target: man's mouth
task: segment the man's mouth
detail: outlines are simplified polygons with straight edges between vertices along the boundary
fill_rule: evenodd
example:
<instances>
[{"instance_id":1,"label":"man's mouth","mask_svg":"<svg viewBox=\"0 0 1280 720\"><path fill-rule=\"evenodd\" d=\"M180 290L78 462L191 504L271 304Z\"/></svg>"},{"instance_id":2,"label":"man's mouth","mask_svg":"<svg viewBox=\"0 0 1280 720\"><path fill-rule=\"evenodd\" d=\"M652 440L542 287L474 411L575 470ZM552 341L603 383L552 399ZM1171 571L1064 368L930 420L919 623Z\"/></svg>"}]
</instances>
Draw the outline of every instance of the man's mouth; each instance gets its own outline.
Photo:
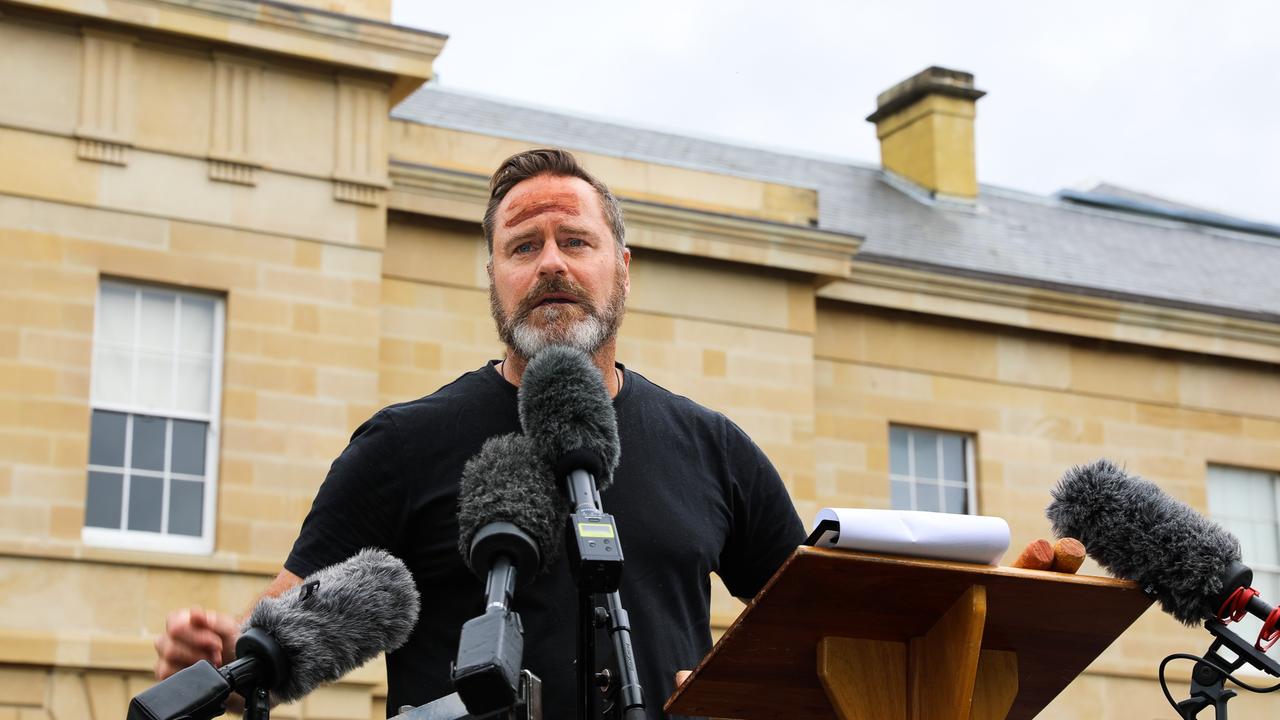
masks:
<instances>
[{"instance_id":1,"label":"man's mouth","mask_svg":"<svg viewBox=\"0 0 1280 720\"><path fill-rule=\"evenodd\" d=\"M539 297L534 304L534 308L546 305L567 304L577 304L577 298L570 294L566 293L553 293Z\"/></svg>"}]
</instances>

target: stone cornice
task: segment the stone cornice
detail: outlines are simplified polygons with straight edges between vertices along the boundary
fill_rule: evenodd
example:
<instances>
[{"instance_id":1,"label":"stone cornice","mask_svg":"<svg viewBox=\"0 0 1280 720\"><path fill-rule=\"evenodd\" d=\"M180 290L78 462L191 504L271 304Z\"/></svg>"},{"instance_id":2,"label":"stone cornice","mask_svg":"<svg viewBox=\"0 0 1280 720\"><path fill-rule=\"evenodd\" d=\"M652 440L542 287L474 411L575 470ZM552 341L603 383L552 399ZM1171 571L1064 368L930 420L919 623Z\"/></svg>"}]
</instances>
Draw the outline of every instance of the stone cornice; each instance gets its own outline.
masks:
<instances>
[{"instance_id":1,"label":"stone cornice","mask_svg":"<svg viewBox=\"0 0 1280 720\"><path fill-rule=\"evenodd\" d=\"M393 105L431 76L431 65L445 45L446 36L366 19L281 3L236 0L0 0L0 4L64 13L127 27L130 31L143 30L179 35L327 64L393 76L391 101Z\"/></svg>"},{"instance_id":2,"label":"stone cornice","mask_svg":"<svg viewBox=\"0 0 1280 720\"><path fill-rule=\"evenodd\" d=\"M637 200L621 197L628 228L628 244L636 247L809 273L827 280L849 277L853 257L863 241L860 237ZM480 221L488 195L487 179L482 176L426 166L393 161L390 170L392 185L388 198L389 209L475 222Z\"/></svg>"},{"instance_id":3,"label":"stone cornice","mask_svg":"<svg viewBox=\"0 0 1280 720\"><path fill-rule=\"evenodd\" d=\"M829 284L817 291L821 298L1093 338L1192 352L1280 364L1280 324L1211 313L1032 287L858 260L854 262L850 279Z\"/></svg>"}]
</instances>

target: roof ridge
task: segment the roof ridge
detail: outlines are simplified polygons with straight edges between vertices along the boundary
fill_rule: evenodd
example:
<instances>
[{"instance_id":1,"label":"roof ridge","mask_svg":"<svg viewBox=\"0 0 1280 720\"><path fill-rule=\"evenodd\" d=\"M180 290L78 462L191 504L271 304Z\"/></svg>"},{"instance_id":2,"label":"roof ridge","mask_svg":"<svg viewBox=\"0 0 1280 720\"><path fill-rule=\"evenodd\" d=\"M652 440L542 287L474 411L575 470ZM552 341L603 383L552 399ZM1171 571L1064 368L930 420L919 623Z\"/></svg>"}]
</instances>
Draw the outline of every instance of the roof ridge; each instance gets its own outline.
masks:
<instances>
[{"instance_id":1,"label":"roof ridge","mask_svg":"<svg viewBox=\"0 0 1280 720\"><path fill-rule=\"evenodd\" d=\"M473 90L448 87L427 83L399 103L391 112L393 116L409 102L423 93L436 92L490 103L512 109L531 110L559 117L607 125L624 130L648 132L678 139L718 145L733 149L765 153L793 159L823 162L857 169L880 170L879 164L852 158L789 147L753 142L739 138L720 136L710 133L693 132L657 123L639 123L607 115L513 99Z\"/></svg>"}]
</instances>

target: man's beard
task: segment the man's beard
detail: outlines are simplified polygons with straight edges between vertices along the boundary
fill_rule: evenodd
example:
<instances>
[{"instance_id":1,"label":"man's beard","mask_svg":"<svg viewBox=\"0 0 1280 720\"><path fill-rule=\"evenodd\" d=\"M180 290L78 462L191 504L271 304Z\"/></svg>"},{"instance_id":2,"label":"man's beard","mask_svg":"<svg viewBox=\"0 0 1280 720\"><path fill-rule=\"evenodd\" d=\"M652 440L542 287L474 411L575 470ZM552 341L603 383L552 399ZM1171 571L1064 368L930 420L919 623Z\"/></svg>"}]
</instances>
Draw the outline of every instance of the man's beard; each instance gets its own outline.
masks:
<instances>
[{"instance_id":1,"label":"man's beard","mask_svg":"<svg viewBox=\"0 0 1280 720\"><path fill-rule=\"evenodd\" d=\"M541 279L519 303L509 316L502 308L494 284L490 282L490 307L501 341L516 355L528 361L547 346L558 345L572 347L593 356L616 335L625 311L625 291L623 266L619 263L610 297L601 309L593 303L586 289L566 277L556 275ZM552 303L537 305L537 298L552 293L564 293L573 297L574 303ZM537 326L530 321L534 312L542 312L542 322Z\"/></svg>"}]
</instances>

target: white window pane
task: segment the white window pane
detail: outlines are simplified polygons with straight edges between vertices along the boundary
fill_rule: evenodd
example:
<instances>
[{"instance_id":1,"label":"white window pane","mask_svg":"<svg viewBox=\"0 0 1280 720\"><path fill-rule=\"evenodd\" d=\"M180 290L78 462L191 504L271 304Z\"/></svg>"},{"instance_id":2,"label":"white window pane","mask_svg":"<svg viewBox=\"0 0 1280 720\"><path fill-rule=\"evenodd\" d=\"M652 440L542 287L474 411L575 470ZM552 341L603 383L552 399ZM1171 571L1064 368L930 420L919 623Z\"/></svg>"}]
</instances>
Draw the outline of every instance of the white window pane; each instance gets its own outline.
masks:
<instances>
[{"instance_id":1,"label":"white window pane","mask_svg":"<svg viewBox=\"0 0 1280 720\"><path fill-rule=\"evenodd\" d=\"M88 482L85 511L85 525L91 527L100 527L114 529L119 529L121 524L122 492L123 476L119 474L90 471L88 475Z\"/></svg>"},{"instance_id":2,"label":"white window pane","mask_svg":"<svg viewBox=\"0 0 1280 720\"><path fill-rule=\"evenodd\" d=\"M942 478L954 482L961 483L965 482L964 440L962 436L954 434L945 434L941 436L943 461Z\"/></svg>"},{"instance_id":3,"label":"white window pane","mask_svg":"<svg viewBox=\"0 0 1280 720\"><path fill-rule=\"evenodd\" d=\"M913 509L911 499L911 490L910 483L901 481L890 481L891 508L895 510L909 510Z\"/></svg>"},{"instance_id":4,"label":"white window pane","mask_svg":"<svg viewBox=\"0 0 1280 720\"><path fill-rule=\"evenodd\" d=\"M1264 600L1274 604L1274 600L1280 596L1280 572L1259 571L1255 570L1255 575L1253 585L1254 588L1259 590Z\"/></svg>"},{"instance_id":5,"label":"white window pane","mask_svg":"<svg viewBox=\"0 0 1280 720\"><path fill-rule=\"evenodd\" d=\"M95 410L92 412L90 442L89 463L93 465L124 467L127 414Z\"/></svg>"},{"instance_id":6,"label":"white window pane","mask_svg":"<svg viewBox=\"0 0 1280 720\"><path fill-rule=\"evenodd\" d=\"M211 388L211 360L207 358L203 359L184 358L179 359L177 363L177 379L175 408L182 411L200 413L210 412Z\"/></svg>"},{"instance_id":7,"label":"white window pane","mask_svg":"<svg viewBox=\"0 0 1280 720\"><path fill-rule=\"evenodd\" d=\"M203 519L203 482L175 479L171 481L169 504L169 518L168 533L196 536L201 534Z\"/></svg>"},{"instance_id":8,"label":"white window pane","mask_svg":"<svg viewBox=\"0 0 1280 720\"><path fill-rule=\"evenodd\" d=\"M134 339L135 300L136 292L130 289L104 283L100 289L99 305L97 316L97 341L128 347L133 345Z\"/></svg>"},{"instance_id":9,"label":"white window pane","mask_svg":"<svg viewBox=\"0 0 1280 720\"><path fill-rule=\"evenodd\" d=\"M172 294L153 291L143 291L141 297L141 312L138 338L140 347L156 350L172 351L174 342L176 297Z\"/></svg>"},{"instance_id":10,"label":"white window pane","mask_svg":"<svg viewBox=\"0 0 1280 720\"><path fill-rule=\"evenodd\" d=\"M916 509L922 511L939 512L943 510L940 495L940 486L934 483L926 482L918 482L916 485Z\"/></svg>"},{"instance_id":11,"label":"white window pane","mask_svg":"<svg viewBox=\"0 0 1280 720\"><path fill-rule=\"evenodd\" d=\"M161 418L134 414L132 432L132 453L130 459L130 468L160 472L164 471L166 429L168 420Z\"/></svg>"},{"instance_id":12,"label":"white window pane","mask_svg":"<svg viewBox=\"0 0 1280 720\"><path fill-rule=\"evenodd\" d=\"M132 376L132 355L128 352L105 348L99 348L95 354L92 371L93 402L98 403L129 403L133 397Z\"/></svg>"},{"instance_id":13,"label":"white window pane","mask_svg":"<svg viewBox=\"0 0 1280 720\"><path fill-rule=\"evenodd\" d=\"M1275 484L1265 475L1258 474L1250 479L1251 496L1249 508L1251 516L1258 520L1276 522L1275 493Z\"/></svg>"},{"instance_id":14,"label":"white window pane","mask_svg":"<svg viewBox=\"0 0 1280 720\"><path fill-rule=\"evenodd\" d=\"M938 470L938 434L930 431L913 431L912 436L914 447L914 475L918 478L925 478L936 479L940 477Z\"/></svg>"},{"instance_id":15,"label":"white window pane","mask_svg":"<svg viewBox=\"0 0 1280 720\"><path fill-rule=\"evenodd\" d=\"M162 495L164 482L162 478L132 475L130 479L128 506L128 529L153 532L160 532L161 528Z\"/></svg>"},{"instance_id":16,"label":"white window pane","mask_svg":"<svg viewBox=\"0 0 1280 720\"><path fill-rule=\"evenodd\" d=\"M967 491L966 487L948 486L942 487L943 495L943 511L951 513L963 514L967 512Z\"/></svg>"},{"instance_id":17,"label":"white window pane","mask_svg":"<svg viewBox=\"0 0 1280 720\"><path fill-rule=\"evenodd\" d=\"M1277 535L1277 525L1271 521L1255 523L1253 536L1255 544L1247 555L1250 562L1257 564L1280 565L1280 539Z\"/></svg>"},{"instance_id":18,"label":"white window pane","mask_svg":"<svg viewBox=\"0 0 1280 720\"><path fill-rule=\"evenodd\" d=\"M213 350L214 316L214 303L212 299L187 296L183 296L181 301L180 320L180 350L192 353L211 354Z\"/></svg>"},{"instance_id":19,"label":"white window pane","mask_svg":"<svg viewBox=\"0 0 1280 720\"><path fill-rule=\"evenodd\" d=\"M205 475L205 452L207 441L207 423L194 421L172 420L170 472L194 475Z\"/></svg>"},{"instance_id":20,"label":"white window pane","mask_svg":"<svg viewBox=\"0 0 1280 720\"><path fill-rule=\"evenodd\" d=\"M143 353L138 356L138 371L137 375L138 385L134 394L134 403L143 408L158 410L169 410L173 407L172 397L173 363L172 356L165 356Z\"/></svg>"},{"instance_id":21,"label":"white window pane","mask_svg":"<svg viewBox=\"0 0 1280 720\"><path fill-rule=\"evenodd\" d=\"M1230 504L1225 482L1221 476L1211 470L1208 477L1207 490L1207 504L1210 515L1220 517L1226 515Z\"/></svg>"},{"instance_id":22,"label":"white window pane","mask_svg":"<svg viewBox=\"0 0 1280 720\"><path fill-rule=\"evenodd\" d=\"M904 428L890 427L890 469L892 474L906 477L909 473L909 458L908 433Z\"/></svg>"}]
</instances>

